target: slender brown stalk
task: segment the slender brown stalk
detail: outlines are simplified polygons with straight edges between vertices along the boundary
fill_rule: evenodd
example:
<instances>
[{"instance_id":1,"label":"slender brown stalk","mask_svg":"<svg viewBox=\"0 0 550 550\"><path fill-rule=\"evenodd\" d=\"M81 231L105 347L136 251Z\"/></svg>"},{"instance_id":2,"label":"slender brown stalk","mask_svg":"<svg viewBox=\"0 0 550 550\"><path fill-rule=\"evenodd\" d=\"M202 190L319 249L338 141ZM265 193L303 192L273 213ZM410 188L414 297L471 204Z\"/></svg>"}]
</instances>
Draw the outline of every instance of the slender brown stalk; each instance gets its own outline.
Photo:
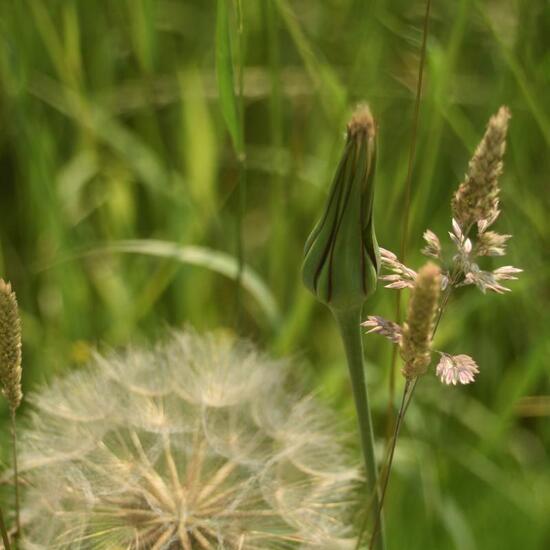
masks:
<instances>
[{"instance_id":1,"label":"slender brown stalk","mask_svg":"<svg viewBox=\"0 0 550 550\"><path fill-rule=\"evenodd\" d=\"M382 481L379 508L381 511L384 503L395 451L397 440L403 419L418 378L407 379L404 388L400 406L394 428L388 458L380 477ZM371 537L369 545L369 550L373 549L377 538L380 523L379 519L381 516L379 515L376 520Z\"/></svg>"},{"instance_id":2,"label":"slender brown stalk","mask_svg":"<svg viewBox=\"0 0 550 550\"><path fill-rule=\"evenodd\" d=\"M429 18L431 6L431 0L427 0L424 20L422 41L414 109L412 130L409 154L407 174L405 188L405 204L400 249L400 257L402 262L405 263L407 247L411 197L412 179L419 123L420 106L426 53L427 40L429 29ZM392 355L389 382L389 396L387 418L388 418L387 429L388 437L392 430L394 422L393 417L393 405L395 390L396 367L397 361L397 349L394 349ZM398 292L396 298L396 311L395 318L396 322L400 322L401 316L401 293Z\"/></svg>"}]
</instances>

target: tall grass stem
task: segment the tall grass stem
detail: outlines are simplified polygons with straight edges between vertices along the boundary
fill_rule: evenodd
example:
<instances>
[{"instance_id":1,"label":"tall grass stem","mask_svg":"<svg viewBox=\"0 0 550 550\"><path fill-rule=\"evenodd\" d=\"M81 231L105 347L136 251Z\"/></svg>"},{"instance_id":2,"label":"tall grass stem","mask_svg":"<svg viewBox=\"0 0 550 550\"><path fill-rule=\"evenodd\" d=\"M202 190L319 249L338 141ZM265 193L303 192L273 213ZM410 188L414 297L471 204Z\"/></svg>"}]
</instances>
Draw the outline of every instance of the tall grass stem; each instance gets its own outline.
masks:
<instances>
[{"instance_id":1,"label":"tall grass stem","mask_svg":"<svg viewBox=\"0 0 550 550\"><path fill-rule=\"evenodd\" d=\"M382 484L380 494L380 514L377 518L369 546L369 549L374 548L373 544L376 539L377 533L381 519L381 515L384 503L392 467L395 450L400 430L405 416L413 397L418 381L418 376L413 379L407 379L404 388L400 406L395 424L389 449L388 457L385 462L384 469L381 473ZM452 292L452 286L448 286L444 294L434 327L432 334L432 340L435 335ZM398 349L398 345L394 348Z\"/></svg>"},{"instance_id":2,"label":"tall grass stem","mask_svg":"<svg viewBox=\"0 0 550 550\"><path fill-rule=\"evenodd\" d=\"M407 173L405 187L405 200L400 250L400 256L401 262L406 263L406 258L411 200L412 177L415 158L419 121L421 96L422 92L423 78L426 54L427 41L429 30L429 19L431 7L431 0L427 0L424 18L422 41L418 73L411 139L409 152ZM389 390L387 431L388 435L392 432L393 421L393 404L394 400L397 357L397 348L395 348L392 354L389 378ZM396 311L395 316L396 322L400 322L401 316L401 291L396 294Z\"/></svg>"},{"instance_id":3,"label":"tall grass stem","mask_svg":"<svg viewBox=\"0 0 550 550\"><path fill-rule=\"evenodd\" d=\"M244 61L245 55L244 50L245 46L244 41L243 18L241 0L236 1L238 43L237 52L237 71L238 99L238 123L240 127L241 143L240 150L237 151L238 157L239 174L238 189L238 204L236 220L237 244L237 257L238 267L236 284L237 288L236 293L236 313L237 325L240 321L241 309L241 293L242 279L245 263L243 227L243 219L246 211L247 193L247 183L246 164L244 119L245 115L244 94Z\"/></svg>"},{"instance_id":4,"label":"tall grass stem","mask_svg":"<svg viewBox=\"0 0 550 550\"><path fill-rule=\"evenodd\" d=\"M15 499L16 521L16 528L17 536L20 536L21 532L20 511L19 485L19 481L17 457L17 438L15 416L15 410L11 410L11 424L12 446L13 465L14 473L14 483Z\"/></svg>"}]
</instances>

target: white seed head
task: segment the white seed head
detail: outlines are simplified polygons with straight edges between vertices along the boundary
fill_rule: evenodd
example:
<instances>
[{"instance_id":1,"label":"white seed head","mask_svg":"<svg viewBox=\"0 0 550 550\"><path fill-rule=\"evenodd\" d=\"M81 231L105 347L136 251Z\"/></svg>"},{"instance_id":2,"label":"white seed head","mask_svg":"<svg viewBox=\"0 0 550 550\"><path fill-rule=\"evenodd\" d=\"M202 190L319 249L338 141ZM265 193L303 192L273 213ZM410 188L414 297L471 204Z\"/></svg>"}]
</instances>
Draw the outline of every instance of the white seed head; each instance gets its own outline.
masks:
<instances>
[{"instance_id":1,"label":"white seed head","mask_svg":"<svg viewBox=\"0 0 550 550\"><path fill-rule=\"evenodd\" d=\"M27 430L22 435L20 463L28 488L24 499L25 547L57 549L91 548L149 550L326 548L339 549L354 548L351 518L360 477L343 448L333 417L312 398L299 398L285 384L286 365L263 357L250 345L234 339L175 332L166 342L148 350L137 349L106 357L98 355L88 370L76 372L30 397L34 407Z\"/></svg>"}]
</instances>

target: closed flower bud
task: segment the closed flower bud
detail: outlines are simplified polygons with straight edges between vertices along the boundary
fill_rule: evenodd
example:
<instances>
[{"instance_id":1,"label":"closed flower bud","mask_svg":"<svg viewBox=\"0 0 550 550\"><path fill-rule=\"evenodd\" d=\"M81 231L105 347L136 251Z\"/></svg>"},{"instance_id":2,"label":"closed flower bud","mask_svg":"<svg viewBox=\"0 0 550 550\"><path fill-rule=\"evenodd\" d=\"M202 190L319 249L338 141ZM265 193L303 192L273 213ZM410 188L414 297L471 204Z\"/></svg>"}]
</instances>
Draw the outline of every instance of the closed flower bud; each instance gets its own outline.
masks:
<instances>
[{"instance_id":1,"label":"closed flower bud","mask_svg":"<svg viewBox=\"0 0 550 550\"><path fill-rule=\"evenodd\" d=\"M376 133L375 122L367 105L359 105L347 126L347 138L343 154L334 178L323 216L317 224L306 243L303 267L303 281L307 288L321 301L333 309L338 310L361 306L369 295L375 290L379 265L379 252L374 230L372 210L373 206L376 151Z\"/></svg>"}]
</instances>

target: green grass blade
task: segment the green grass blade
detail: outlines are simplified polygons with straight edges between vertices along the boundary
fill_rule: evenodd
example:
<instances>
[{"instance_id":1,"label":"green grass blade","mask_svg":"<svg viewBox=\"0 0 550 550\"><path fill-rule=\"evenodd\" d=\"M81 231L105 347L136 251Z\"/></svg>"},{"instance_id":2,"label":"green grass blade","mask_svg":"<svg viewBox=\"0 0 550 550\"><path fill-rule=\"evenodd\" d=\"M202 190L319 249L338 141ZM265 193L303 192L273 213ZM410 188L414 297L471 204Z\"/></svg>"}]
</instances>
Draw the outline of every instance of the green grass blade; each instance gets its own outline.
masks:
<instances>
[{"instance_id":1,"label":"green grass blade","mask_svg":"<svg viewBox=\"0 0 550 550\"><path fill-rule=\"evenodd\" d=\"M237 99L235 91L235 81L233 67L233 61L230 32L229 27L229 16L227 6L227 0L218 0L217 5L216 38L216 67L218 83L219 101L223 117L232 139L233 145L238 154L244 153L244 147L242 130L239 119Z\"/></svg>"}]
</instances>

